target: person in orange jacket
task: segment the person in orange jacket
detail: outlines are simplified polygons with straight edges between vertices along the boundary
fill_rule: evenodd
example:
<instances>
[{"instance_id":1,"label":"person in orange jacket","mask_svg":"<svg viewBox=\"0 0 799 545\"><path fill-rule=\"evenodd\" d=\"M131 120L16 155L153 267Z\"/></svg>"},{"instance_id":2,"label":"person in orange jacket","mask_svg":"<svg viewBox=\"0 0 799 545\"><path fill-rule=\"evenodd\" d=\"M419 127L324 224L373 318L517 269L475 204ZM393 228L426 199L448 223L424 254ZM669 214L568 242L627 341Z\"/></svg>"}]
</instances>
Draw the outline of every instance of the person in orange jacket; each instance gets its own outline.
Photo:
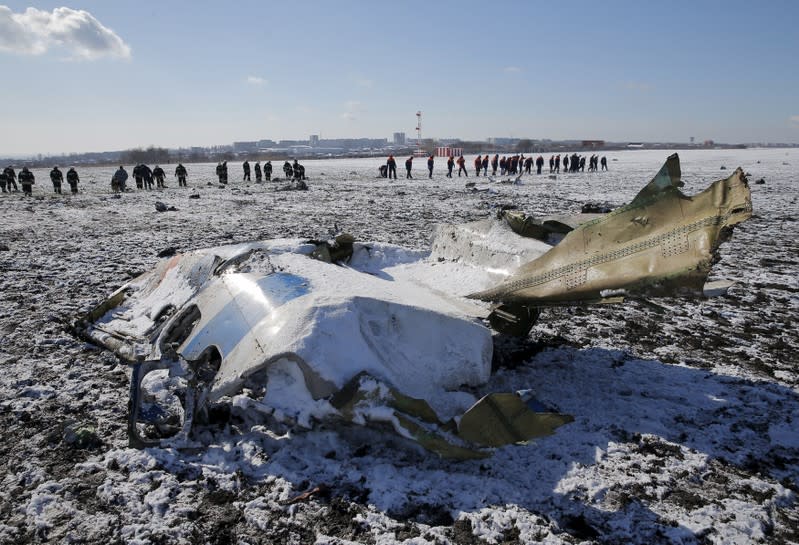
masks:
<instances>
[{"instance_id":1,"label":"person in orange jacket","mask_svg":"<svg viewBox=\"0 0 799 545\"><path fill-rule=\"evenodd\" d=\"M476 173L476 177L477 175L479 178L481 167L482 169L482 159L481 155L478 155L474 161L474 165Z\"/></svg>"},{"instance_id":2,"label":"person in orange jacket","mask_svg":"<svg viewBox=\"0 0 799 545\"><path fill-rule=\"evenodd\" d=\"M465 160L463 156L462 155L457 159L457 163L459 167L458 174L459 178L461 176L461 172L463 172L466 177L468 177L468 172L466 171L465 164Z\"/></svg>"},{"instance_id":3,"label":"person in orange jacket","mask_svg":"<svg viewBox=\"0 0 799 545\"><path fill-rule=\"evenodd\" d=\"M390 155L385 165L388 167L388 178L391 179L393 173L393 179L397 180L396 167L396 161L392 155Z\"/></svg>"}]
</instances>

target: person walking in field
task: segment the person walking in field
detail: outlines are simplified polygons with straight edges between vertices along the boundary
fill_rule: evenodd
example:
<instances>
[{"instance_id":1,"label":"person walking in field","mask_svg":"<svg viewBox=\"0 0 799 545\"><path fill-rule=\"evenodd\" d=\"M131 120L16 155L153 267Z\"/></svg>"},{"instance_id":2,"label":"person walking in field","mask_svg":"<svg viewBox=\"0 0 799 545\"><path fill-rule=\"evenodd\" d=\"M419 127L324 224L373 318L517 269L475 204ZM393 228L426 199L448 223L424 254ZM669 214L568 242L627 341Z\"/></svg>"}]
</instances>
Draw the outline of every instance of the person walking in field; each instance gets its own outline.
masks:
<instances>
[{"instance_id":1,"label":"person walking in field","mask_svg":"<svg viewBox=\"0 0 799 545\"><path fill-rule=\"evenodd\" d=\"M76 195L78 191L79 176L74 167L70 167L67 173L66 179L70 187L71 194Z\"/></svg>"},{"instance_id":2,"label":"person walking in field","mask_svg":"<svg viewBox=\"0 0 799 545\"><path fill-rule=\"evenodd\" d=\"M166 188L164 181L166 175L164 170L160 166L156 165L152 172L152 175L155 179L156 183L156 187L161 189Z\"/></svg>"},{"instance_id":3,"label":"person walking in field","mask_svg":"<svg viewBox=\"0 0 799 545\"><path fill-rule=\"evenodd\" d=\"M411 156L406 160L405 164L406 172L406 179L412 179L411 171L412 169L413 156Z\"/></svg>"},{"instance_id":4,"label":"person walking in field","mask_svg":"<svg viewBox=\"0 0 799 545\"><path fill-rule=\"evenodd\" d=\"M427 166L429 173L429 178L432 178L432 176L434 165L434 156L432 155L428 158L427 162Z\"/></svg>"},{"instance_id":5,"label":"person walking in field","mask_svg":"<svg viewBox=\"0 0 799 545\"><path fill-rule=\"evenodd\" d=\"M254 168L256 178L256 182L259 183L262 181L262 170L260 162L261 161L257 161Z\"/></svg>"},{"instance_id":6,"label":"person walking in field","mask_svg":"<svg viewBox=\"0 0 799 545\"><path fill-rule=\"evenodd\" d=\"M248 160L245 160L243 164L243 169L244 173L243 177L243 181L251 181L251 175L250 177L251 169Z\"/></svg>"},{"instance_id":7,"label":"person walking in field","mask_svg":"<svg viewBox=\"0 0 799 545\"><path fill-rule=\"evenodd\" d=\"M541 175L543 164L544 166L544 160L543 156L539 155L536 161L537 174Z\"/></svg>"},{"instance_id":8,"label":"person walking in field","mask_svg":"<svg viewBox=\"0 0 799 545\"><path fill-rule=\"evenodd\" d=\"M488 154L486 154L482 161L483 175L483 176L487 176L487 172L489 164L489 158Z\"/></svg>"},{"instance_id":9,"label":"person walking in field","mask_svg":"<svg viewBox=\"0 0 799 545\"><path fill-rule=\"evenodd\" d=\"M5 170L1 171L0 172L0 189L2 190L2 194L7 192L6 188L7 184L7 176Z\"/></svg>"},{"instance_id":10,"label":"person walking in field","mask_svg":"<svg viewBox=\"0 0 799 545\"><path fill-rule=\"evenodd\" d=\"M50 178L53 185L54 193L61 194L62 190L63 175L56 164L50 173Z\"/></svg>"},{"instance_id":11,"label":"person walking in field","mask_svg":"<svg viewBox=\"0 0 799 545\"><path fill-rule=\"evenodd\" d=\"M128 177L128 173L123 166L120 166L113 176L111 182L112 190L114 193L125 192L125 184Z\"/></svg>"},{"instance_id":12,"label":"person walking in field","mask_svg":"<svg viewBox=\"0 0 799 545\"><path fill-rule=\"evenodd\" d=\"M560 154L557 154L555 158L555 173L559 173L560 167L560 163L561 159L560 158Z\"/></svg>"},{"instance_id":13,"label":"person walking in field","mask_svg":"<svg viewBox=\"0 0 799 545\"><path fill-rule=\"evenodd\" d=\"M463 172L466 177L468 177L468 173L465 167L465 160L463 156L464 155L460 155L456 162L457 162L459 168L458 173L459 178L461 176L461 172Z\"/></svg>"},{"instance_id":14,"label":"person walking in field","mask_svg":"<svg viewBox=\"0 0 799 545\"><path fill-rule=\"evenodd\" d=\"M283 166L284 176L287 179L291 179L293 176L293 169L291 164L289 161L285 161Z\"/></svg>"},{"instance_id":15,"label":"person walking in field","mask_svg":"<svg viewBox=\"0 0 799 545\"><path fill-rule=\"evenodd\" d=\"M271 177L273 168L271 162L272 161L267 161L264 166L264 176L266 181L271 181Z\"/></svg>"},{"instance_id":16,"label":"person walking in field","mask_svg":"<svg viewBox=\"0 0 799 545\"><path fill-rule=\"evenodd\" d=\"M178 179L179 187L186 187L187 170L183 164L181 163L177 165L175 171L175 175Z\"/></svg>"},{"instance_id":17,"label":"person walking in field","mask_svg":"<svg viewBox=\"0 0 799 545\"><path fill-rule=\"evenodd\" d=\"M495 154L491 161L492 172L492 176L495 176L499 165L499 155Z\"/></svg>"},{"instance_id":18,"label":"person walking in field","mask_svg":"<svg viewBox=\"0 0 799 545\"><path fill-rule=\"evenodd\" d=\"M141 164L139 168L140 168L140 173L142 177L143 183L143 188L149 190L153 188L153 173L151 169L146 164Z\"/></svg>"},{"instance_id":19,"label":"person walking in field","mask_svg":"<svg viewBox=\"0 0 799 545\"><path fill-rule=\"evenodd\" d=\"M446 176L449 178L452 178L452 172L454 167L455 161L454 156L450 155L448 158L447 163L447 171L448 171Z\"/></svg>"},{"instance_id":20,"label":"person walking in field","mask_svg":"<svg viewBox=\"0 0 799 545\"><path fill-rule=\"evenodd\" d=\"M6 180L8 192L11 192L12 185L15 191L19 191L16 181L17 177L14 168L10 165L3 170L6 175Z\"/></svg>"},{"instance_id":21,"label":"person walking in field","mask_svg":"<svg viewBox=\"0 0 799 545\"><path fill-rule=\"evenodd\" d=\"M475 158L474 162L475 172L475 176L479 177L481 168L482 168L482 157L483 156L479 155Z\"/></svg>"},{"instance_id":22,"label":"person walking in field","mask_svg":"<svg viewBox=\"0 0 799 545\"><path fill-rule=\"evenodd\" d=\"M397 179L396 166L396 161L392 155L390 155L387 160L386 165L388 169L388 178L391 179L392 175L395 180Z\"/></svg>"},{"instance_id":23,"label":"person walking in field","mask_svg":"<svg viewBox=\"0 0 799 545\"><path fill-rule=\"evenodd\" d=\"M608 170L607 165L607 161L606 156L602 156L601 160L600 161L601 166L601 170Z\"/></svg>"},{"instance_id":24,"label":"person walking in field","mask_svg":"<svg viewBox=\"0 0 799 545\"><path fill-rule=\"evenodd\" d=\"M31 171L27 167L23 167L22 171L19 174L18 179L23 191L24 195L32 195L32 186L35 182L35 177Z\"/></svg>"}]
</instances>

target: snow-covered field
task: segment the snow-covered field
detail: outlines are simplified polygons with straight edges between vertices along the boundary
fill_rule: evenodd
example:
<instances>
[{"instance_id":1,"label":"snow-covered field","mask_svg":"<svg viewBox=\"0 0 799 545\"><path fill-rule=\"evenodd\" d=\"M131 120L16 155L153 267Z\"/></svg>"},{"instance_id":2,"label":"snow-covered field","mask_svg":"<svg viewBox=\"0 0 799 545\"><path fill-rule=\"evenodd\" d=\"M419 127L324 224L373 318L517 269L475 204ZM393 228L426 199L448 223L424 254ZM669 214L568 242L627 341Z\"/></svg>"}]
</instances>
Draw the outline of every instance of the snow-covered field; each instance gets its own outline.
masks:
<instances>
[{"instance_id":1,"label":"snow-covered field","mask_svg":"<svg viewBox=\"0 0 799 545\"><path fill-rule=\"evenodd\" d=\"M240 165L230 163L230 188L211 187L215 164L188 165L190 187L128 193L114 199L109 183L113 168L81 168L81 194L53 196L46 170L36 170L34 198L0 193L0 273L0 542L119 543L642 543L799 543L799 331L799 248L797 223L799 150L680 151L685 193L694 194L740 165L750 176L755 216L737 228L712 276L739 280L726 297L702 301L658 300L601 308L546 310L526 342L498 347L495 358L503 364L477 393L530 389L538 399L576 418L553 435L525 446L501 447L487 461L447 462L388 433L359 427L292 429L266 421L252 428L220 414L219 425L201 432L208 447L192 451L127 449L126 422L129 370L112 355L72 337L64 327L123 283L156 264L158 252L172 246L181 251L242 241L283 237L327 238L333 230L347 231L359 239L426 248L435 223L472 221L493 214L498 206L511 204L532 213L576 212L587 200L623 205L656 173L669 152L639 151L608 153L609 172L523 177L521 185L492 184L480 177L477 193L464 186L475 177L446 179L440 158L432 181L418 159L413 180L377 180L377 159L306 161L310 191L275 191L281 183L242 183ZM309 501L286 501L319 486ZM156 213L155 201L177 207L177 211Z\"/></svg>"}]
</instances>

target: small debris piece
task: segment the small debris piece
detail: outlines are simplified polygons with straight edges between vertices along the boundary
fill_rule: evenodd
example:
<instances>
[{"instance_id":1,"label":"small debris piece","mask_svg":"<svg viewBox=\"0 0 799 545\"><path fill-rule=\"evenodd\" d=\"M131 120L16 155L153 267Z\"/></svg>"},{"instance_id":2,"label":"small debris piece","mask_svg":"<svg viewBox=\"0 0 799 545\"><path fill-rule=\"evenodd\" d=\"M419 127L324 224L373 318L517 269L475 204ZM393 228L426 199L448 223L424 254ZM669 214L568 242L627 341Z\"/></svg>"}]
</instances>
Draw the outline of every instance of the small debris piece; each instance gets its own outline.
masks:
<instances>
[{"instance_id":1,"label":"small debris piece","mask_svg":"<svg viewBox=\"0 0 799 545\"><path fill-rule=\"evenodd\" d=\"M301 502L309 501L314 496L318 495L323 497L329 495L330 489L327 485L321 484L285 502L284 505L290 505Z\"/></svg>"},{"instance_id":2,"label":"small debris piece","mask_svg":"<svg viewBox=\"0 0 799 545\"><path fill-rule=\"evenodd\" d=\"M64 432L64 442L71 447L78 449L93 449L101 446L102 442L98 436L95 428L90 425L79 423L74 423L65 427Z\"/></svg>"},{"instance_id":3,"label":"small debris piece","mask_svg":"<svg viewBox=\"0 0 799 545\"><path fill-rule=\"evenodd\" d=\"M9 251L10 249L8 245L4 244L0 244L0 251Z\"/></svg>"},{"instance_id":4,"label":"small debris piece","mask_svg":"<svg viewBox=\"0 0 799 545\"><path fill-rule=\"evenodd\" d=\"M761 178L755 181L756 186L757 185L764 185L765 183L765 179L763 178Z\"/></svg>"},{"instance_id":5,"label":"small debris piece","mask_svg":"<svg viewBox=\"0 0 799 545\"><path fill-rule=\"evenodd\" d=\"M160 251L157 255L157 257L161 258L174 256L177 252L177 248L173 247L168 247Z\"/></svg>"}]
</instances>

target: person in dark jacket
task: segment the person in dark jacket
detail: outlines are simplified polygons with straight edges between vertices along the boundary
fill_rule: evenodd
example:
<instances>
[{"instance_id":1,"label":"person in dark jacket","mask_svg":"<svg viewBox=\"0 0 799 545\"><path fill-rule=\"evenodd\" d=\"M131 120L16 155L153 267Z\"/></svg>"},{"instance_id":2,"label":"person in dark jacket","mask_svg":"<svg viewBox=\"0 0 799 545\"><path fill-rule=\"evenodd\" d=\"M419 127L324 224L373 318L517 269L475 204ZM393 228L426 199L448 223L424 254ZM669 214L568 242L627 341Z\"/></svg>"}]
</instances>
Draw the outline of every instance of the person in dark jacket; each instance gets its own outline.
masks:
<instances>
[{"instance_id":1,"label":"person in dark jacket","mask_svg":"<svg viewBox=\"0 0 799 545\"><path fill-rule=\"evenodd\" d=\"M156 183L156 187L161 189L166 188L164 181L166 175L164 170L160 166L156 165L152 172L152 174L155 179Z\"/></svg>"},{"instance_id":2,"label":"person in dark jacket","mask_svg":"<svg viewBox=\"0 0 799 545\"><path fill-rule=\"evenodd\" d=\"M507 170L507 162L508 162L505 156L503 156L499 161L500 176L501 175L505 175Z\"/></svg>"},{"instance_id":3,"label":"person in dark jacket","mask_svg":"<svg viewBox=\"0 0 799 545\"><path fill-rule=\"evenodd\" d=\"M62 190L63 175L57 165L50 171L50 178L54 189L54 193L61 194Z\"/></svg>"},{"instance_id":4,"label":"person in dark jacket","mask_svg":"<svg viewBox=\"0 0 799 545\"><path fill-rule=\"evenodd\" d=\"M183 164L181 163L176 166L175 175L178 179L179 187L186 187L187 170Z\"/></svg>"},{"instance_id":5,"label":"person in dark jacket","mask_svg":"<svg viewBox=\"0 0 799 545\"><path fill-rule=\"evenodd\" d=\"M270 160L265 163L263 170L264 172L264 177L266 181L270 181L271 179L272 172L273 168Z\"/></svg>"},{"instance_id":6,"label":"person in dark jacket","mask_svg":"<svg viewBox=\"0 0 799 545\"><path fill-rule=\"evenodd\" d=\"M116 193L125 191L125 184L128 177L128 173L123 166L120 166L113 176L111 182L112 190ZM149 167L147 170L149 171Z\"/></svg>"},{"instance_id":7,"label":"person in dark jacket","mask_svg":"<svg viewBox=\"0 0 799 545\"><path fill-rule=\"evenodd\" d=\"M6 188L7 184L7 176L5 170L1 171L0 172L0 189L2 190L2 194L7 192Z\"/></svg>"},{"instance_id":8,"label":"person in dark jacket","mask_svg":"<svg viewBox=\"0 0 799 545\"><path fill-rule=\"evenodd\" d=\"M555 173L559 173L560 169L560 164L561 160L560 155L559 153L555 158Z\"/></svg>"},{"instance_id":9,"label":"person in dark jacket","mask_svg":"<svg viewBox=\"0 0 799 545\"><path fill-rule=\"evenodd\" d=\"M427 166L429 173L429 178L432 178L432 175L434 167L434 156L432 155L428 158L427 162Z\"/></svg>"},{"instance_id":10,"label":"person in dark jacket","mask_svg":"<svg viewBox=\"0 0 799 545\"><path fill-rule=\"evenodd\" d=\"M303 165L302 165L295 159L294 163L292 167L293 174L293 178L297 180L306 180L305 173L305 169Z\"/></svg>"},{"instance_id":11,"label":"person in dark jacket","mask_svg":"<svg viewBox=\"0 0 799 545\"><path fill-rule=\"evenodd\" d=\"M283 166L284 176L287 180L293 177L293 169L291 164L289 161L285 161Z\"/></svg>"},{"instance_id":12,"label":"person in dark jacket","mask_svg":"<svg viewBox=\"0 0 799 545\"><path fill-rule=\"evenodd\" d=\"M74 168L75 167L70 167L67 173L66 178L67 182L70 186L70 190L73 195L78 193L78 188L79 178L78 174Z\"/></svg>"},{"instance_id":13,"label":"person in dark jacket","mask_svg":"<svg viewBox=\"0 0 799 545\"><path fill-rule=\"evenodd\" d=\"M134 178L137 189L143 189L143 178L141 170L141 164L137 164L132 170L132 174Z\"/></svg>"},{"instance_id":14,"label":"person in dark jacket","mask_svg":"<svg viewBox=\"0 0 799 545\"><path fill-rule=\"evenodd\" d=\"M145 164L141 164L139 167L139 171L143 179L143 189L153 189L153 173L151 169Z\"/></svg>"},{"instance_id":15,"label":"person in dark jacket","mask_svg":"<svg viewBox=\"0 0 799 545\"><path fill-rule=\"evenodd\" d=\"M32 186L35 182L35 177L31 171L27 167L23 167L22 171L19 174L18 179L23 191L25 195L32 195Z\"/></svg>"},{"instance_id":16,"label":"person in dark jacket","mask_svg":"<svg viewBox=\"0 0 799 545\"><path fill-rule=\"evenodd\" d=\"M565 154L563 160L563 165L564 173L570 172L569 171L569 155L567 154Z\"/></svg>"},{"instance_id":17,"label":"person in dark jacket","mask_svg":"<svg viewBox=\"0 0 799 545\"><path fill-rule=\"evenodd\" d=\"M10 165L3 170L6 175L6 180L7 184L8 192L11 192L12 185L15 191L19 191L16 181L17 177L14 168Z\"/></svg>"},{"instance_id":18,"label":"person in dark jacket","mask_svg":"<svg viewBox=\"0 0 799 545\"><path fill-rule=\"evenodd\" d=\"M406 172L406 179L412 179L411 171L412 169L413 156L411 156L406 160L405 164Z\"/></svg>"},{"instance_id":19,"label":"person in dark jacket","mask_svg":"<svg viewBox=\"0 0 799 545\"><path fill-rule=\"evenodd\" d=\"M454 156L450 155L448 158L447 163L447 175L445 175L449 178L452 178L452 172L454 167L455 161Z\"/></svg>"},{"instance_id":20,"label":"person in dark jacket","mask_svg":"<svg viewBox=\"0 0 799 545\"><path fill-rule=\"evenodd\" d=\"M392 175L395 180L397 179L396 166L396 161L392 155L390 155L387 160L386 165L388 168L388 178L391 179Z\"/></svg>"},{"instance_id":21,"label":"person in dark jacket","mask_svg":"<svg viewBox=\"0 0 799 545\"><path fill-rule=\"evenodd\" d=\"M483 175L483 176L487 176L487 172L489 164L489 158L488 154L486 154L482 161Z\"/></svg>"},{"instance_id":22,"label":"person in dark jacket","mask_svg":"<svg viewBox=\"0 0 799 545\"><path fill-rule=\"evenodd\" d=\"M600 162L601 166L601 170L608 170L607 165L607 161L606 156L602 156Z\"/></svg>"},{"instance_id":23,"label":"person in dark jacket","mask_svg":"<svg viewBox=\"0 0 799 545\"><path fill-rule=\"evenodd\" d=\"M543 156L539 155L536 161L537 174L541 174L544 163L545 162Z\"/></svg>"},{"instance_id":24,"label":"person in dark jacket","mask_svg":"<svg viewBox=\"0 0 799 545\"><path fill-rule=\"evenodd\" d=\"M243 180L250 181L251 181L251 175L250 177L251 169L248 160L245 160L243 164L243 172L244 170Z\"/></svg>"},{"instance_id":25,"label":"person in dark jacket","mask_svg":"<svg viewBox=\"0 0 799 545\"><path fill-rule=\"evenodd\" d=\"M496 175L497 170L499 163L499 155L495 154L491 161L492 172L492 176Z\"/></svg>"},{"instance_id":26,"label":"person in dark jacket","mask_svg":"<svg viewBox=\"0 0 799 545\"><path fill-rule=\"evenodd\" d=\"M527 157L524 162L524 173L529 174L531 174L532 164L533 166L533 161L532 157Z\"/></svg>"},{"instance_id":27,"label":"person in dark jacket","mask_svg":"<svg viewBox=\"0 0 799 545\"><path fill-rule=\"evenodd\" d=\"M260 162L261 161L257 161L254 168L256 178L256 182L259 183L262 181L262 170Z\"/></svg>"}]
</instances>

